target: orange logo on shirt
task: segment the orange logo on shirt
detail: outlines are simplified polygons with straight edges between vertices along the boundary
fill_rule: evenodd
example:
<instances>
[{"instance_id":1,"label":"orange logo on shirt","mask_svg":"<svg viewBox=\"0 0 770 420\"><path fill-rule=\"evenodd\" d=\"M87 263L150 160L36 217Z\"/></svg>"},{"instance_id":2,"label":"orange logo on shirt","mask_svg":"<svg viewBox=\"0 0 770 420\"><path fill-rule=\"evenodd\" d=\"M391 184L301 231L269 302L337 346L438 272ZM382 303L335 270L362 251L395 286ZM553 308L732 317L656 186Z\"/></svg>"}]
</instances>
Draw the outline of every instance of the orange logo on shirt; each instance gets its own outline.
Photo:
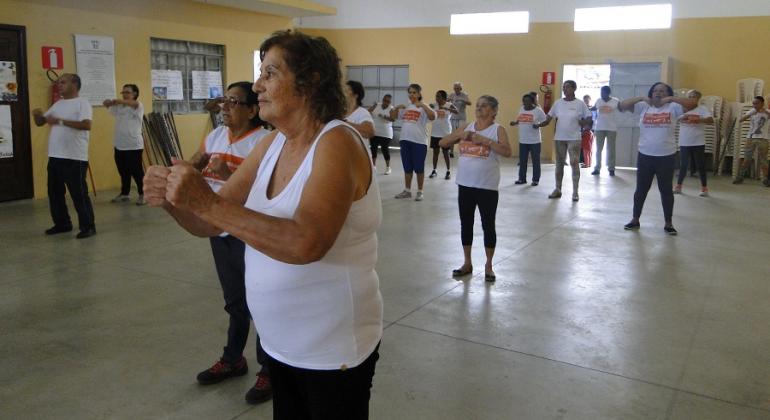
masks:
<instances>
[{"instance_id":1,"label":"orange logo on shirt","mask_svg":"<svg viewBox=\"0 0 770 420\"><path fill-rule=\"evenodd\" d=\"M485 145L477 145L470 141L463 140L459 144L459 151L462 156L466 157L477 158L481 158L485 159L490 156L491 148Z\"/></svg>"},{"instance_id":2,"label":"orange logo on shirt","mask_svg":"<svg viewBox=\"0 0 770 420\"><path fill-rule=\"evenodd\" d=\"M687 114L682 117L681 122L687 124L695 124L699 123L700 119L700 117L696 114Z\"/></svg>"},{"instance_id":3,"label":"orange logo on shirt","mask_svg":"<svg viewBox=\"0 0 770 420\"><path fill-rule=\"evenodd\" d=\"M445 110L442 109L437 111L437 118L442 119L443 119L446 117L447 113Z\"/></svg>"},{"instance_id":4,"label":"orange logo on shirt","mask_svg":"<svg viewBox=\"0 0 770 420\"><path fill-rule=\"evenodd\" d=\"M212 161L215 157L219 160L224 162L227 166L230 172L234 172L242 162L243 162L244 158L237 156L229 154L217 153L212 153L209 162L205 168L203 169L202 174L204 177L222 181L226 179L222 179L217 173L212 170Z\"/></svg>"},{"instance_id":5,"label":"orange logo on shirt","mask_svg":"<svg viewBox=\"0 0 770 420\"><path fill-rule=\"evenodd\" d=\"M403 114L402 119L405 121L415 122L419 121L419 120L421 113L417 110L406 110Z\"/></svg>"},{"instance_id":6,"label":"orange logo on shirt","mask_svg":"<svg viewBox=\"0 0 770 420\"><path fill-rule=\"evenodd\" d=\"M656 126L671 125L671 113L667 112L661 113L645 113L642 121L644 125L651 126Z\"/></svg>"},{"instance_id":7,"label":"orange logo on shirt","mask_svg":"<svg viewBox=\"0 0 770 420\"><path fill-rule=\"evenodd\" d=\"M519 114L518 117L518 122L523 123L530 123L534 122L534 115L532 114Z\"/></svg>"},{"instance_id":8,"label":"orange logo on shirt","mask_svg":"<svg viewBox=\"0 0 770 420\"><path fill-rule=\"evenodd\" d=\"M613 112L615 108L612 107L607 105L606 105L599 107L599 112L603 114L613 113L611 112Z\"/></svg>"}]
</instances>

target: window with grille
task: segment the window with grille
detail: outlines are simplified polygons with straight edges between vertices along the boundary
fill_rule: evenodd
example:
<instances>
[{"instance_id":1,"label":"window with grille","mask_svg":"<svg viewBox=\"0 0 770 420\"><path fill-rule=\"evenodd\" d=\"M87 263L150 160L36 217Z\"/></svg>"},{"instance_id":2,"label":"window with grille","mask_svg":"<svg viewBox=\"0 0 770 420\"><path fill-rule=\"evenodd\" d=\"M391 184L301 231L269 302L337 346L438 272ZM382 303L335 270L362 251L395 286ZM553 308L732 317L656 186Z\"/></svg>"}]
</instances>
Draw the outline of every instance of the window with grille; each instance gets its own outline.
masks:
<instances>
[{"instance_id":1,"label":"window with grille","mask_svg":"<svg viewBox=\"0 0 770 420\"><path fill-rule=\"evenodd\" d=\"M151 38L151 70L172 70L181 71L182 77L183 100L153 99L153 112L172 112L177 114L196 113L205 113L204 106L208 99L192 99L192 71L216 71L221 73L223 85L225 85L224 72L225 46L221 45L187 41Z\"/></svg>"}]
</instances>

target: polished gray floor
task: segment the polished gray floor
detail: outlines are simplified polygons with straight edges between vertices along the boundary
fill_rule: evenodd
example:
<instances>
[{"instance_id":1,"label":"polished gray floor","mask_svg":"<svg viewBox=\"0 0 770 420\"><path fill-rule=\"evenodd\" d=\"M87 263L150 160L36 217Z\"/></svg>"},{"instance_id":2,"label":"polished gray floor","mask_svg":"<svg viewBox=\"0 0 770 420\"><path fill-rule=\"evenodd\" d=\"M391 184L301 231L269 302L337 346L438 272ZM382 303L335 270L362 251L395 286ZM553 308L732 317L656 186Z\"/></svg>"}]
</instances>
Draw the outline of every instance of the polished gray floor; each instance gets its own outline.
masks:
<instances>
[{"instance_id":1,"label":"polished gray floor","mask_svg":"<svg viewBox=\"0 0 770 420\"><path fill-rule=\"evenodd\" d=\"M370 407L373 419L770 419L770 190L753 181L734 187L727 178L711 179L712 197L698 198L695 177L686 180L685 194L676 198L674 223L681 233L676 238L664 235L659 195L652 187L638 233L621 229L630 217L635 172L619 170L617 177L595 176L582 169L581 201L559 200L545 199L553 184L553 166L545 165L540 187L514 186L516 167L512 160L504 166L498 213L497 283L484 283L480 225L477 220L474 277L458 282L449 273L462 262L454 180L426 179L425 202L392 199L402 188L402 173L396 157L393 175L379 176L385 217L380 232L379 274L385 305L386 324ZM256 365L252 341L246 354L252 366L250 375L207 387L196 385L195 374L216 360L223 344L226 316L207 241L186 235L162 210L109 203L112 192L101 192L95 201L98 236L76 241L72 233L45 238L41 232L50 225L46 200L0 203L0 419L239 419L271 417L271 405L248 406L242 396L253 383Z\"/></svg>"}]
</instances>

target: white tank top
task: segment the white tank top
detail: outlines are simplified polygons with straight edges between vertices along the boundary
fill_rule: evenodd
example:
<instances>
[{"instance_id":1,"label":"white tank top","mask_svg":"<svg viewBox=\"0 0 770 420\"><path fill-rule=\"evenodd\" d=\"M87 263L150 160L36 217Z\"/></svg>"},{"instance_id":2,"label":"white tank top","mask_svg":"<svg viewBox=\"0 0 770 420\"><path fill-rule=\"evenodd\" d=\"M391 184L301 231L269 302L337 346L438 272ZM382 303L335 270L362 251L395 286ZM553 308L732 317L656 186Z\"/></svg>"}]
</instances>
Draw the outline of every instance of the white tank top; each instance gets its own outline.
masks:
<instances>
[{"instance_id":1,"label":"white tank top","mask_svg":"<svg viewBox=\"0 0 770 420\"><path fill-rule=\"evenodd\" d=\"M366 195L353 203L335 243L321 260L305 265L286 264L273 259L247 245L245 253L247 302L264 350L277 360L295 367L319 370L332 370L358 366L372 353L381 339L383 312L378 278L375 268L377 260L377 230L381 221L381 203L377 182L372 172L372 180ZM276 217L292 218L299 204L305 184L311 175L315 151L320 139L329 130L343 124L360 138L354 129L341 121L335 119L325 126L308 151L307 155L286 187L272 199L267 199L267 188L286 139L282 132L278 134L266 153L258 169L256 178L246 202L246 208Z\"/></svg>"},{"instance_id":2,"label":"white tank top","mask_svg":"<svg viewBox=\"0 0 770 420\"><path fill-rule=\"evenodd\" d=\"M458 160L458 171L456 177L456 183L462 186L498 191L500 179L499 156L489 146L481 145L476 145L471 142L462 140L459 144L459 148L460 156ZM499 124L494 123L489 127L481 131L475 129L475 122L468 124L465 130L467 132L476 132L480 135L488 138L495 142L499 142L497 136Z\"/></svg>"}]
</instances>

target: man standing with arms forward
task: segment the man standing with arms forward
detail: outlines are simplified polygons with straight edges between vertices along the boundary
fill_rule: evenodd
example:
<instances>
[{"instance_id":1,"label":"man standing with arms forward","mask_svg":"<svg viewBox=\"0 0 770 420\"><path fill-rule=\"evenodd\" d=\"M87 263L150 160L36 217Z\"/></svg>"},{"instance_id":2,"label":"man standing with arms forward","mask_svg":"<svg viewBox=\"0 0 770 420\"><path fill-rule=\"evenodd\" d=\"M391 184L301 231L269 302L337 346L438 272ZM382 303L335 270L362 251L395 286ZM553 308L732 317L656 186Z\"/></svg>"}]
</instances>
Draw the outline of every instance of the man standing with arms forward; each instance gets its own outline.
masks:
<instances>
[{"instance_id":1,"label":"man standing with arms forward","mask_svg":"<svg viewBox=\"0 0 770 420\"><path fill-rule=\"evenodd\" d=\"M452 131L454 131L466 122L466 112L465 107L472 104L467 93L463 91L463 86L461 82L458 81L453 84L453 93L449 94L448 101L456 107L458 112L452 114L450 120L452 127ZM454 157L453 146L450 150L450 157Z\"/></svg>"},{"instance_id":2,"label":"man standing with arms forward","mask_svg":"<svg viewBox=\"0 0 770 420\"><path fill-rule=\"evenodd\" d=\"M81 86L80 77L76 74L65 74L57 81L62 98L50 107L44 114L39 107L32 111L35 124L39 127L47 124L51 126L48 151L49 160L47 165L49 206L54 226L45 231L46 235L70 232L73 228L65 200L65 187L69 192L78 215L79 228L78 239L86 238L96 234L93 208L89 197L86 176L88 169L88 148L92 116L92 108L87 100L78 96Z\"/></svg>"}]
</instances>

